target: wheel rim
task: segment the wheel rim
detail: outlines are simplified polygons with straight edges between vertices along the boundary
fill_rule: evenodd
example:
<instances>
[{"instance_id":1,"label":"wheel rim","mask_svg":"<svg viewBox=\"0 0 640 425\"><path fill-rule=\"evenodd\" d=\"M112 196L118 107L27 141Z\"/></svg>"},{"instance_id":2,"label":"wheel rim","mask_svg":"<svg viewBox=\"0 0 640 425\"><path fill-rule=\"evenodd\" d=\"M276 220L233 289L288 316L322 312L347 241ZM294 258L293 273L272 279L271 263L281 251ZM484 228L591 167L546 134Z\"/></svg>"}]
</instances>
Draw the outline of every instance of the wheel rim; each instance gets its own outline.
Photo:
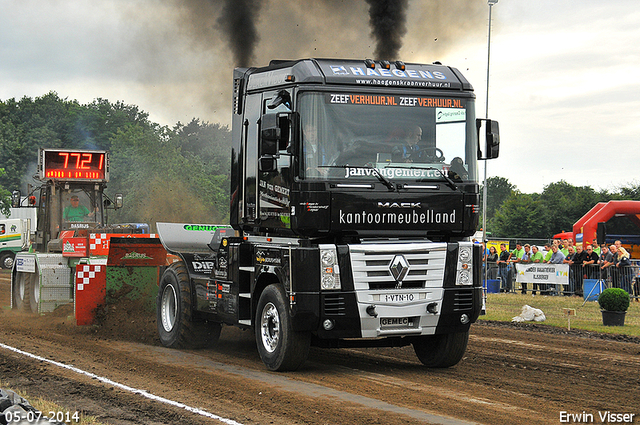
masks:
<instances>
[{"instance_id":1,"label":"wheel rim","mask_svg":"<svg viewBox=\"0 0 640 425\"><path fill-rule=\"evenodd\" d=\"M280 333L280 320L278 311L276 307L273 303L267 303L263 309L260 322L261 330L261 338L263 347L269 352L271 353L275 351L278 344Z\"/></svg>"},{"instance_id":2,"label":"wheel rim","mask_svg":"<svg viewBox=\"0 0 640 425\"><path fill-rule=\"evenodd\" d=\"M9 256L7 256L3 261L4 264L2 265L7 269L12 269L14 261L13 257Z\"/></svg>"},{"instance_id":3,"label":"wheel rim","mask_svg":"<svg viewBox=\"0 0 640 425\"><path fill-rule=\"evenodd\" d=\"M165 331L170 332L174 327L176 322L177 306L177 295L175 289L172 285L167 285L164 289L162 294L161 303L161 319L162 325Z\"/></svg>"}]
</instances>

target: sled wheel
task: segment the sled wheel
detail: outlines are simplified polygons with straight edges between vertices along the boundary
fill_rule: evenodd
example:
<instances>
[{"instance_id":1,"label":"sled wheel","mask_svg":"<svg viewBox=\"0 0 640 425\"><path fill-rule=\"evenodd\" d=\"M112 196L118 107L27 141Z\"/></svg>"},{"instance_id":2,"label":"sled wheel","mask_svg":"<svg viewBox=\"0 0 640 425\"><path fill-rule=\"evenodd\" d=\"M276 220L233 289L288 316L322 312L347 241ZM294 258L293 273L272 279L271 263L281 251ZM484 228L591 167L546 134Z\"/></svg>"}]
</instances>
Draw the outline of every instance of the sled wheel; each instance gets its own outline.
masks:
<instances>
[{"instance_id":1,"label":"sled wheel","mask_svg":"<svg viewBox=\"0 0 640 425\"><path fill-rule=\"evenodd\" d=\"M15 272L12 284L12 307L16 310L25 310L29 309L29 296L31 285L31 279L32 275L31 273Z\"/></svg>"}]
</instances>

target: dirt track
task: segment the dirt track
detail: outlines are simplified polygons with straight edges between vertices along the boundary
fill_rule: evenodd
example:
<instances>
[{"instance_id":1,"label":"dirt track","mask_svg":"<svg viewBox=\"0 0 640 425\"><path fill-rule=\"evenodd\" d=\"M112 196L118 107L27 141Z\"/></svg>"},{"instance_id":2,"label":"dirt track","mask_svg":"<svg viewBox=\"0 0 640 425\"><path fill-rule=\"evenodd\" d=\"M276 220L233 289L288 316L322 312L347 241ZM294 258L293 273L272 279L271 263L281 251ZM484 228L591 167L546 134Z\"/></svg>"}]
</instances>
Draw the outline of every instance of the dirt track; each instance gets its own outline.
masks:
<instances>
[{"instance_id":1,"label":"dirt track","mask_svg":"<svg viewBox=\"0 0 640 425\"><path fill-rule=\"evenodd\" d=\"M110 312L101 327L75 327L70 307L44 317L33 317L10 311L8 274L0 274L0 342L43 357L74 366L102 377L245 424L411 424L415 423L560 424L560 412L594 414L594 423L601 423L598 411L635 414L634 423L640 423L640 341L632 338L613 339L581 332L554 330L544 326L480 323L473 326L467 355L458 366L445 370L428 370L421 366L410 347L400 349L336 350L312 349L309 361L296 373L269 373L259 360L251 333L225 327L217 349L198 351L179 351L162 348L155 335L155 318L141 316L124 305ZM88 377L0 348L0 378L4 384L85 412L111 424L210 424L218 421L130 393Z\"/></svg>"}]
</instances>

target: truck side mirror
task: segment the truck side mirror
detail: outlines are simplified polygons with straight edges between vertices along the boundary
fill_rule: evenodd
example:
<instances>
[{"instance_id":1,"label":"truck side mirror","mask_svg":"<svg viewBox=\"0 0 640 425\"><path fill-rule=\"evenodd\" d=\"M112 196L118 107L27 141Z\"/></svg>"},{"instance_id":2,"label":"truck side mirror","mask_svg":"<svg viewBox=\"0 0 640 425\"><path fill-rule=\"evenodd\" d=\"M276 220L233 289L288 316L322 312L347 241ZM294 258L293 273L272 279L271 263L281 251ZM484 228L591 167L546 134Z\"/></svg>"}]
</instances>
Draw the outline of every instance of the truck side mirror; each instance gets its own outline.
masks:
<instances>
[{"instance_id":1,"label":"truck side mirror","mask_svg":"<svg viewBox=\"0 0 640 425\"><path fill-rule=\"evenodd\" d=\"M261 119L260 144L260 155L276 155L279 150L286 149L290 141L289 139L291 124L291 113L270 113L262 116Z\"/></svg>"},{"instance_id":2,"label":"truck side mirror","mask_svg":"<svg viewBox=\"0 0 640 425\"><path fill-rule=\"evenodd\" d=\"M117 193L115 196L115 209L118 209L123 207L123 196L121 193Z\"/></svg>"},{"instance_id":3,"label":"truck side mirror","mask_svg":"<svg viewBox=\"0 0 640 425\"><path fill-rule=\"evenodd\" d=\"M499 157L499 147L500 143L499 126L497 121L486 119L476 119L476 124L478 139L478 159L482 160L487 159L493 159ZM485 151L483 156L480 148L483 144L481 139L484 139L484 143Z\"/></svg>"},{"instance_id":4,"label":"truck side mirror","mask_svg":"<svg viewBox=\"0 0 640 425\"><path fill-rule=\"evenodd\" d=\"M262 116L260 123L261 127L260 132L259 157L259 167L260 171L272 171L276 169L276 157L279 151L287 148L290 141L291 113L269 113Z\"/></svg>"},{"instance_id":5,"label":"truck side mirror","mask_svg":"<svg viewBox=\"0 0 640 425\"><path fill-rule=\"evenodd\" d=\"M276 158L273 156L263 156L259 158L259 170L263 172L267 172L274 171L276 168Z\"/></svg>"},{"instance_id":6,"label":"truck side mirror","mask_svg":"<svg viewBox=\"0 0 640 425\"><path fill-rule=\"evenodd\" d=\"M277 154L278 150L279 142L282 136L281 128L278 125L278 118L277 114L264 114L261 119L261 130L260 134L261 138L260 143L260 156Z\"/></svg>"}]
</instances>

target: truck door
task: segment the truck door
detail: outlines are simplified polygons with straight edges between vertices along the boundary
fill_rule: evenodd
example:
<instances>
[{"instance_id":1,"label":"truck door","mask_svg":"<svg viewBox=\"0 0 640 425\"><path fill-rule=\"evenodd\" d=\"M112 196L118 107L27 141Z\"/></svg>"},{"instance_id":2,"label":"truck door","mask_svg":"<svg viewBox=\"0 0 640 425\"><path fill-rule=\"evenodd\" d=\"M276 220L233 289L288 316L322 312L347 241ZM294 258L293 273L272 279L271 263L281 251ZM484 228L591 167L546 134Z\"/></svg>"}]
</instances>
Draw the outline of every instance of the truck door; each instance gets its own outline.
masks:
<instances>
[{"instance_id":1,"label":"truck door","mask_svg":"<svg viewBox=\"0 0 640 425\"><path fill-rule=\"evenodd\" d=\"M258 210L261 226L271 229L279 228L284 229L290 229L290 191L292 182L291 153L287 151L287 143L279 143L278 151L276 157L275 169L269 171L259 170L258 193ZM277 103L276 107L273 102L278 96L280 92L274 91L265 93L263 98L262 109L263 114L291 113L291 101L289 95L287 103ZM291 141L291 133L287 138Z\"/></svg>"},{"instance_id":2,"label":"truck door","mask_svg":"<svg viewBox=\"0 0 640 425\"><path fill-rule=\"evenodd\" d=\"M242 183L243 187L242 194L242 221L246 223L254 223L257 218L257 200L258 150L258 122L261 115L261 94L247 95L245 111L245 132L242 144L244 177Z\"/></svg>"}]
</instances>

